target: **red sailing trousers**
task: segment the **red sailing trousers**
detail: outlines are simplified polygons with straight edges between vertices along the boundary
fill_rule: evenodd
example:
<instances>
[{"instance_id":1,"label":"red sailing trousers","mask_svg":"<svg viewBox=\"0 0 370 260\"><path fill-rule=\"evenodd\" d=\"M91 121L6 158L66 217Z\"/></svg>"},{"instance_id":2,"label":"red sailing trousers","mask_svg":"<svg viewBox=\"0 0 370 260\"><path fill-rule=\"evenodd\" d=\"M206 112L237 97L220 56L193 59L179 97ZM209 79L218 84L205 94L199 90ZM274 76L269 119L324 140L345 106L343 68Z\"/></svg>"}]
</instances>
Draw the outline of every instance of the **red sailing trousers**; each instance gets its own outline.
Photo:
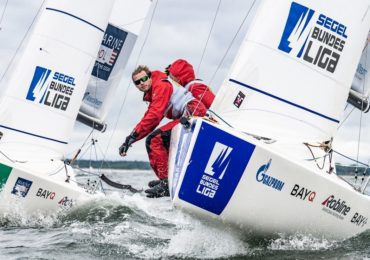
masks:
<instances>
[{"instance_id":1,"label":"red sailing trousers","mask_svg":"<svg viewBox=\"0 0 370 260\"><path fill-rule=\"evenodd\" d=\"M150 164L155 173L159 179L163 179L168 178L168 166L169 148L172 128L179 123L179 118L164 125L150 133L146 139L146 148L148 153ZM187 112L189 115L200 116L204 116L207 110L203 104L197 100L191 100L187 105Z\"/></svg>"}]
</instances>

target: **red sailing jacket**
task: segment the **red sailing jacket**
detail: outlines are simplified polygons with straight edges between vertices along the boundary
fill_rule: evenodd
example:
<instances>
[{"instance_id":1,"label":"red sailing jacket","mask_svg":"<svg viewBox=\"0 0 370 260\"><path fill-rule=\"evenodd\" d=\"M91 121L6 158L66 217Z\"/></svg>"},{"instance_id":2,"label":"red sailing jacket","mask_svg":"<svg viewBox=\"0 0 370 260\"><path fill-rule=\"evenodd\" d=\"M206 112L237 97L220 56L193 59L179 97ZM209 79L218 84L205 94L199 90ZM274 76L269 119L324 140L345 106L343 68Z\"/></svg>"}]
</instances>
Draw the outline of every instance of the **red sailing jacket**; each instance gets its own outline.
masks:
<instances>
[{"instance_id":1,"label":"red sailing jacket","mask_svg":"<svg viewBox=\"0 0 370 260\"><path fill-rule=\"evenodd\" d=\"M153 71L151 75L152 85L148 92L145 93L143 99L145 101L150 102L146 112L140 122L135 126L134 131L139 135L136 137L136 141L142 139L155 129L159 124L163 118L167 107L169 103L173 90L171 83L166 80L167 76L165 73L158 71Z\"/></svg>"},{"instance_id":2,"label":"red sailing jacket","mask_svg":"<svg viewBox=\"0 0 370 260\"><path fill-rule=\"evenodd\" d=\"M195 74L193 68L193 66L186 61L187 60L179 59L173 62L168 70L174 76L179 80L179 84L184 87L191 81L195 80ZM215 97L214 93L211 90L206 84L195 82L187 89L192 93L194 97L202 102L208 110L211 105Z\"/></svg>"}]
</instances>

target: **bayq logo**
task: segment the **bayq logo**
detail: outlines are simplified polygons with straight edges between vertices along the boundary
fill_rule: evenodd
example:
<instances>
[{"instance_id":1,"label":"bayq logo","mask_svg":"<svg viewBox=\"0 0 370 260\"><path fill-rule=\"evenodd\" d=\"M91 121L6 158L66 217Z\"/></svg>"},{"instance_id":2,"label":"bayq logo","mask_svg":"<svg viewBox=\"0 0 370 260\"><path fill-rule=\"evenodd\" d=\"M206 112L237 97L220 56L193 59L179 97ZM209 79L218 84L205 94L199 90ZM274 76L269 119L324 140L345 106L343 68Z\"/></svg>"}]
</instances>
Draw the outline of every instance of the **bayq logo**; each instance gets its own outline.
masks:
<instances>
[{"instance_id":1,"label":"bayq logo","mask_svg":"<svg viewBox=\"0 0 370 260\"><path fill-rule=\"evenodd\" d=\"M189 162L179 192L179 198L192 204L218 215L221 214L232 196L242 176L253 153L255 146L239 138L213 126L205 122L202 122Z\"/></svg>"},{"instance_id":2,"label":"bayq logo","mask_svg":"<svg viewBox=\"0 0 370 260\"><path fill-rule=\"evenodd\" d=\"M27 100L41 104L46 106L51 107L65 111L67 108L75 86L75 78L61 73L57 72L52 73L52 70L38 66L36 68L28 91L26 97ZM50 75L54 75L51 78Z\"/></svg>"},{"instance_id":3,"label":"bayq logo","mask_svg":"<svg viewBox=\"0 0 370 260\"><path fill-rule=\"evenodd\" d=\"M313 10L306 7L295 2L292 2L286 23L278 48L283 51L314 65L329 72L334 73L340 58L342 52L345 46L347 37L346 32L347 27L334 19L323 14L318 14Z\"/></svg>"}]
</instances>

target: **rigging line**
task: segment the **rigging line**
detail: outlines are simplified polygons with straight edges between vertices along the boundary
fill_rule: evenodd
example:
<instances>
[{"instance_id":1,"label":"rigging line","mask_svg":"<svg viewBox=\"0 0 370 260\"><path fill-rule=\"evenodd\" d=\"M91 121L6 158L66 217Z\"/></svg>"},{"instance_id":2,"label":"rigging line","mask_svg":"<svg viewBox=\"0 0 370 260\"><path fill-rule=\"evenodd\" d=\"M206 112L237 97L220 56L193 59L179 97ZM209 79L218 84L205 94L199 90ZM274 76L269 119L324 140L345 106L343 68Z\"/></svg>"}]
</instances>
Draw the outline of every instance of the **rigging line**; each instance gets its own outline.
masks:
<instances>
[{"instance_id":1,"label":"rigging line","mask_svg":"<svg viewBox=\"0 0 370 260\"><path fill-rule=\"evenodd\" d=\"M15 58L21 47L24 41L28 35L32 27L40 13L43 8L44 4L46 0L44 0L41 5L37 12L36 16L33 19L25 34L17 48L8 65L0 80L0 82L1 84L10 67L13 63Z\"/></svg>"},{"instance_id":2,"label":"rigging line","mask_svg":"<svg viewBox=\"0 0 370 260\"><path fill-rule=\"evenodd\" d=\"M114 133L115 134L120 117L123 111L124 104L125 104L127 99L128 93L128 91L131 85L131 81L130 81L126 90L124 94L123 100L120 107L119 111L112 133L110 137L106 148L105 153L103 153L103 159L100 168L102 167L103 163L105 160L108 150L109 147L113 138ZM135 65L135 67L137 66L139 59L142 53L144 47L147 41L148 36L150 33L150 31L154 15L155 15L157 7L159 0L156 0L154 6L153 11L151 17L149 21L149 24L146 36L145 37L137 58Z\"/></svg>"},{"instance_id":3,"label":"rigging line","mask_svg":"<svg viewBox=\"0 0 370 260\"><path fill-rule=\"evenodd\" d=\"M233 44L243 25L248 17L256 2L256 0L254 0L246 15L243 20L233 38L229 45L220 62L214 73L211 78L210 82L209 80L209 85L212 85L212 83L217 73L225 59Z\"/></svg>"},{"instance_id":4,"label":"rigging line","mask_svg":"<svg viewBox=\"0 0 370 260\"><path fill-rule=\"evenodd\" d=\"M6 0L6 1L3 11L1 15L0 22L0 30L3 28L1 27L5 12L7 8L8 2L8 0Z\"/></svg>"},{"instance_id":5,"label":"rigging line","mask_svg":"<svg viewBox=\"0 0 370 260\"><path fill-rule=\"evenodd\" d=\"M333 150L333 152L345 158L351 160L349 161L357 162L357 163L367 167L370 167L369 164L364 163L352 158L341 153L335 150Z\"/></svg>"},{"instance_id":6,"label":"rigging line","mask_svg":"<svg viewBox=\"0 0 370 260\"><path fill-rule=\"evenodd\" d=\"M339 125L337 129L339 130L340 128L349 117L355 109L354 105L352 108L352 109L344 119L343 121L342 119L342 121Z\"/></svg>"},{"instance_id":7,"label":"rigging line","mask_svg":"<svg viewBox=\"0 0 370 260\"><path fill-rule=\"evenodd\" d=\"M215 24L216 19L218 15L220 7L222 0L219 0L219 1L214 18L213 19L211 27L209 32L208 37L205 44L200 61L200 62L197 69L197 76L198 74L203 61L204 56L208 46L209 41L211 37L212 32Z\"/></svg>"},{"instance_id":8,"label":"rigging line","mask_svg":"<svg viewBox=\"0 0 370 260\"><path fill-rule=\"evenodd\" d=\"M356 159L358 163L358 161L360 150L361 134L362 126L362 117L363 113L361 109L360 114L360 123L358 137L357 153L357 157Z\"/></svg>"},{"instance_id":9,"label":"rigging line","mask_svg":"<svg viewBox=\"0 0 370 260\"><path fill-rule=\"evenodd\" d=\"M219 11L222 0L220 0L217 7L215 15L213 19L211 27L207 38L206 43L203 50L200 62L196 71L197 76L198 75L205 55L205 53L207 49L209 41L211 37L211 34L213 30L217 16L218 16ZM196 106L194 110L191 114L192 117L196 111L197 111L198 107L202 100L205 94L208 89L208 85L207 88L205 88L201 96L200 95L199 101ZM190 90L190 85L189 88Z\"/></svg>"}]
</instances>

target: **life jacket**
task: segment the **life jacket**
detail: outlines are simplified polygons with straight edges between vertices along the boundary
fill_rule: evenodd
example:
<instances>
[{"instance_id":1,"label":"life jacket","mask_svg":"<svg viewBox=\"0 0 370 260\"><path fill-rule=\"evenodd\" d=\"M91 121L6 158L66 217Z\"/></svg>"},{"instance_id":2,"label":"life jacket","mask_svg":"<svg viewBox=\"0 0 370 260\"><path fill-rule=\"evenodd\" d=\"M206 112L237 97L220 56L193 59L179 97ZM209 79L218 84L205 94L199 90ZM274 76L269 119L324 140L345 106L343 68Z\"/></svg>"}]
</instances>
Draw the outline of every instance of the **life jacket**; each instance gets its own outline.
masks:
<instances>
[{"instance_id":1,"label":"life jacket","mask_svg":"<svg viewBox=\"0 0 370 260\"><path fill-rule=\"evenodd\" d=\"M204 84L204 82L200 79L196 79L189 81L184 87L185 89L189 91L190 86L195 83Z\"/></svg>"},{"instance_id":2,"label":"life jacket","mask_svg":"<svg viewBox=\"0 0 370 260\"><path fill-rule=\"evenodd\" d=\"M192 94L191 92L190 92L185 88L181 86L181 85L169 78L165 79L168 80L171 84L173 88L173 90L169 103L167 107L164 115L166 116L169 111L171 111L172 119L176 119L181 117L185 111L186 106L190 101L195 99Z\"/></svg>"}]
</instances>

